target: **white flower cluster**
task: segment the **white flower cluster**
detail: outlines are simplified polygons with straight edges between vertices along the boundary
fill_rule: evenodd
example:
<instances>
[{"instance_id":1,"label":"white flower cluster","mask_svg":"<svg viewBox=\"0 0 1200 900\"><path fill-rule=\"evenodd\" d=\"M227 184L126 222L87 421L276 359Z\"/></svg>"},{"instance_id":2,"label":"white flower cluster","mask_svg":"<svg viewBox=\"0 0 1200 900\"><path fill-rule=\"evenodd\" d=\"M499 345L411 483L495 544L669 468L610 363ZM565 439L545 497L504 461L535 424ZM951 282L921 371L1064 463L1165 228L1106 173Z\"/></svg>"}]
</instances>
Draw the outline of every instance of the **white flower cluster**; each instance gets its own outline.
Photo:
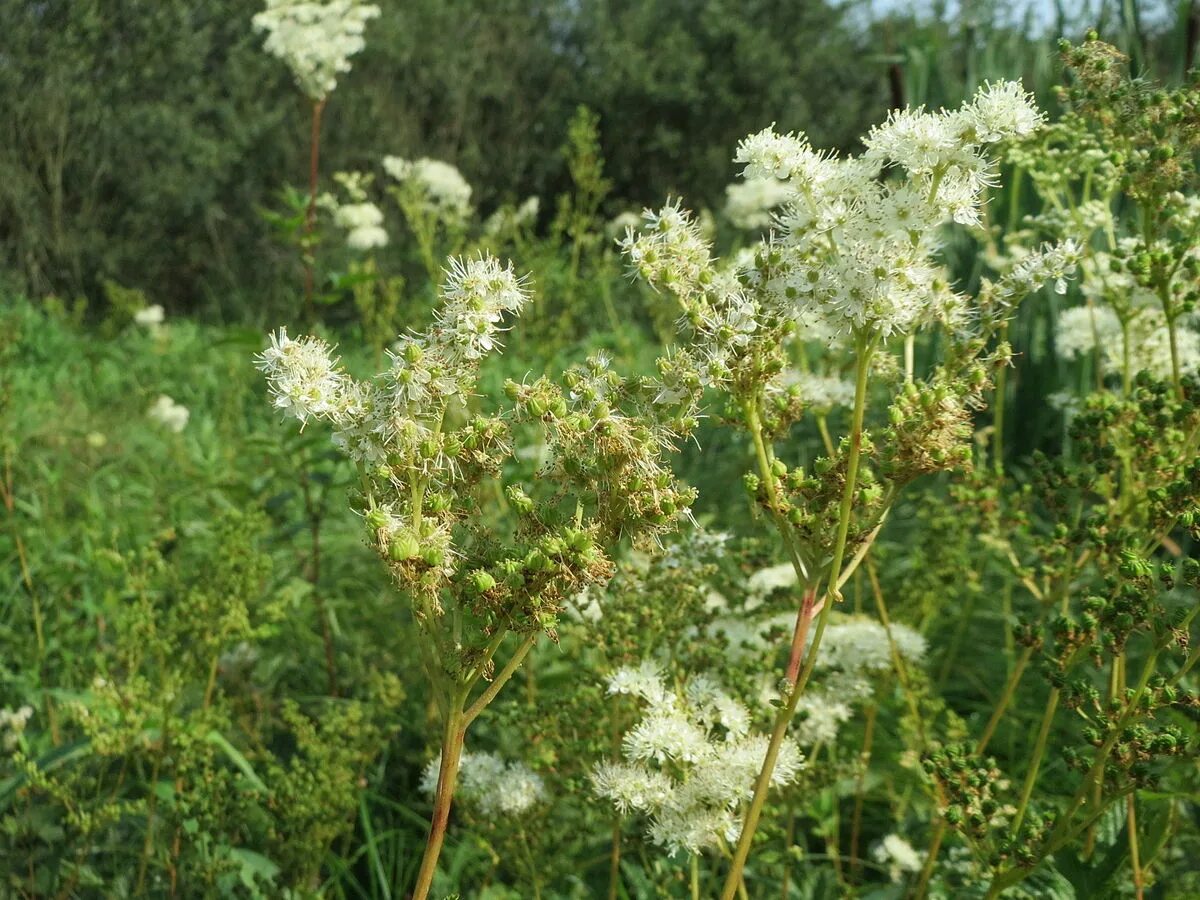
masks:
<instances>
[{"instance_id":1,"label":"white flower cluster","mask_svg":"<svg viewBox=\"0 0 1200 900\"><path fill-rule=\"evenodd\" d=\"M176 433L182 432L187 425L190 417L189 409L175 402L172 398L166 395L160 395L146 413L150 418Z\"/></svg>"},{"instance_id":2,"label":"white flower cluster","mask_svg":"<svg viewBox=\"0 0 1200 900\"><path fill-rule=\"evenodd\" d=\"M793 733L800 746L809 747L834 741L841 726L852 718L854 706L874 695L877 676L891 669L895 663L891 646L906 664L918 664L926 653L927 643L924 637L908 626L892 622L889 630L873 619L858 616L840 617L826 628L811 683L798 701L799 718ZM753 660L759 665L774 657L791 636L795 620L795 612L778 613L754 620L744 614L762 604L758 594L748 592L745 606L739 611L720 616L707 627L708 637L723 644L726 657L736 662ZM780 701L778 684L772 676L764 675L760 688L759 700L764 706Z\"/></svg>"},{"instance_id":3,"label":"white flower cluster","mask_svg":"<svg viewBox=\"0 0 1200 900\"><path fill-rule=\"evenodd\" d=\"M165 313L163 307L158 304L154 304L145 307L137 311L134 315L134 322L138 325L145 328L152 333L155 333L165 320Z\"/></svg>"},{"instance_id":4,"label":"white flower cluster","mask_svg":"<svg viewBox=\"0 0 1200 900\"><path fill-rule=\"evenodd\" d=\"M34 712L33 708L28 705L24 705L15 710L7 708L0 710L0 735L3 735L2 742L5 750L12 750L17 744L27 724Z\"/></svg>"},{"instance_id":5,"label":"white flower cluster","mask_svg":"<svg viewBox=\"0 0 1200 900\"><path fill-rule=\"evenodd\" d=\"M918 851L904 838L896 834L888 834L872 851L872 856L879 864L887 867L890 879L898 884L906 874L918 872L922 869L924 862L924 855Z\"/></svg>"},{"instance_id":6,"label":"white flower cluster","mask_svg":"<svg viewBox=\"0 0 1200 900\"><path fill-rule=\"evenodd\" d=\"M864 617L853 616L829 625L826 630L816 666L817 670L838 670L845 673L877 672L889 669L894 665L893 648L908 663L919 663L927 651L927 642L923 635L903 623L891 623L890 629L875 620Z\"/></svg>"},{"instance_id":7,"label":"white flower cluster","mask_svg":"<svg viewBox=\"0 0 1200 900\"><path fill-rule=\"evenodd\" d=\"M268 32L264 47L270 53L285 62L292 72L297 84L308 97L315 101L324 100L336 87L338 76L351 70L350 59L365 47L364 34L366 23L380 14L379 6L351 0L267 0L266 8L253 17L253 26L258 30Z\"/></svg>"},{"instance_id":8,"label":"white flower cluster","mask_svg":"<svg viewBox=\"0 0 1200 900\"><path fill-rule=\"evenodd\" d=\"M484 223L483 230L486 235L494 237L523 228L530 227L536 223L540 208L540 199L537 195L526 198L519 206L504 205L494 211Z\"/></svg>"},{"instance_id":9,"label":"white flower cluster","mask_svg":"<svg viewBox=\"0 0 1200 900\"><path fill-rule=\"evenodd\" d=\"M1055 292L1061 295L1067 292L1067 277L1073 273L1082 255L1082 248L1075 240L1069 239L1060 244L1043 246L1039 249L1028 252L1013 260L1009 269L998 281L985 283L984 291L986 297L1006 308L1036 290L1044 283L1053 282Z\"/></svg>"},{"instance_id":10,"label":"white flower cluster","mask_svg":"<svg viewBox=\"0 0 1200 900\"><path fill-rule=\"evenodd\" d=\"M838 377L791 369L783 373L783 382L786 387L795 388L804 404L818 412L827 412L836 407L852 407L856 390L852 383Z\"/></svg>"},{"instance_id":11,"label":"white flower cluster","mask_svg":"<svg viewBox=\"0 0 1200 900\"><path fill-rule=\"evenodd\" d=\"M450 223L459 222L467 218L471 211L472 188L456 167L443 161L426 158L411 161L395 156L388 156L381 161L385 172L397 182L414 190L424 211Z\"/></svg>"},{"instance_id":12,"label":"white flower cluster","mask_svg":"<svg viewBox=\"0 0 1200 900\"><path fill-rule=\"evenodd\" d=\"M1026 136L1042 119L1018 84L986 85L972 101L953 111L902 110L893 114L866 137L867 152L858 158L839 159L813 150L803 135L779 135L770 128L744 140L734 160L743 164L746 179L775 178L791 189L792 197L780 215L782 239L770 248L781 260L778 271L769 273L768 287L781 307L796 315L813 310L843 327L904 334L943 314L938 282L946 279L933 258L939 249L938 227L947 222L978 226L986 188L993 184L993 169L986 146L1004 138ZM884 181L878 178L885 167L898 167L906 177Z\"/></svg>"},{"instance_id":13,"label":"white flower cluster","mask_svg":"<svg viewBox=\"0 0 1200 900\"><path fill-rule=\"evenodd\" d=\"M1055 330L1055 344L1058 354L1069 359L1076 359L1095 351L1099 353L1101 364L1106 372L1121 372L1125 364L1126 341L1120 317L1115 310L1107 306L1084 305L1063 310L1059 315ZM1170 336L1165 316L1160 308L1142 305L1131 311L1127 320L1130 375L1145 370L1161 381L1172 378ZM1200 332L1180 321L1177 325L1176 339L1181 374L1200 373Z\"/></svg>"},{"instance_id":14,"label":"white flower cluster","mask_svg":"<svg viewBox=\"0 0 1200 900\"><path fill-rule=\"evenodd\" d=\"M749 800L768 745L767 736L751 733L750 711L705 675L694 676L680 692L667 687L660 669L649 661L637 667L617 670L608 679L609 693L636 696L646 705L645 716L623 737L624 760L603 762L595 767L592 776L594 792L622 813L642 813L649 817L647 836L673 854L682 851L693 854L737 840L741 823L740 806ZM793 782L805 763L798 747L790 740L784 742L772 779L773 787Z\"/></svg>"},{"instance_id":15,"label":"white flower cluster","mask_svg":"<svg viewBox=\"0 0 1200 900\"><path fill-rule=\"evenodd\" d=\"M388 242L388 233L383 227L383 213L376 205L368 201L341 205L334 211L334 221L337 226L347 232L346 243L352 250L364 251L385 246Z\"/></svg>"},{"instance_id":16,"label":"white flower cluster","mask_svg":"<svg viewBox=\"0 0 1200 900\"><path fill-rule=\"evenodd\" d=\"M501 346L498 337L504 315L519 313L529 296L525 284L509 266L503 266L492 256L452 259L442 289L443 302L428 333L403 335L390 353L391 367L373 382L356 382L337 363L328 344L315 336L292 340L283 328L271 336L271 345L255 359L257 367L266 374L274 405L303 424L313 417L333 424L335 443L356 461L375 462L390 456L429 474L452 475L455 464L441 455L420 452L434 436L430 416L437 416L451 398L464 399L473 391L481 358Z\"/></svg>"},{"instance_id":17,"label":"white flower cluster","mask_svg":"<svg viewBox=\"0 0 1200 900\"><path fill-rule=\"evenodd\" d=\"M736 182L726 187L725 215L735 227L748 230L760 230L770 226L772 219L772 212L791 198L791 190L787 185L774 178L757 178L740 182Z\"/></svg>"},{"instance_id":18,"label":"white flower cluster","mask_svg":"<svg viewBox=\"0 0 1200 900\"><path fill-rule=\"evenodd\" d=\"M522 762L505 760L495 753L463 751L461 758L455 798L488 818L503 816L513 817L524 813L545 799L546 793L543 779ZM436 791L441 759L440 755L428 763L422 774L421 789L431 795Z\"/></svg>"},{"instance_id":19,"label":"white flower cluster","mask_svg":"<svg viewBox=\"0 0 1200 900\"><path fill-rule=\"evenodd\" d=\"M383 226L384 218L382 211L373 203L368 200L368 189L373 179L372 175L362 172L336 172L333 177L350 201L342 204L333 194L325 193L318 199L318 204L330 214L335 226L345 231L347 245L353 250L362 252L388 245L389 237Z\"/></svg>"}]
</instances>

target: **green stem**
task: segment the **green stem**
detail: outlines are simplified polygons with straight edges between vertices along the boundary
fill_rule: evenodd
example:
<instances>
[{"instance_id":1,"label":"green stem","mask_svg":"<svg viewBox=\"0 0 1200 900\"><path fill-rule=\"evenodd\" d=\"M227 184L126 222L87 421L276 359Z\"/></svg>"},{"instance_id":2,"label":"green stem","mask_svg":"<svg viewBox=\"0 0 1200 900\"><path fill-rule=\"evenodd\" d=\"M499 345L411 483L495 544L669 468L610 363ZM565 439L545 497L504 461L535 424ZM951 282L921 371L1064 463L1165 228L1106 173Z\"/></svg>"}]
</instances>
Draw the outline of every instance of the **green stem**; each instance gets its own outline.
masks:
<instances>
[{"instance_id":1,"label":"green stem","mask_svg":"<svg viewBox=\"0 0 1200 900\"><path fill-rule=\"evenodd\" d=\"M1024 671L1031 659L1034 651L1033 646L1027 646L1023 651L1007 680L999 700L980 738L976 748L976 753L982 755L989 743L999 723L1011 702Z\"/></svg>"},{"instance_id":2,"label":"green stem","mask_svg":"<svg viewBox=\"0 0 1200 900\"><path fill-rule=\"evenodd\" d=\"M994 409L992 462L994 471L998 477L1003 477L1004 470L1003 445L1007 391L1007 381L1008 365L1002 365L999 370L996 377L993 403ZM1000 341L1005 341L1007 337L1008 325L1006 320L1000 327Z\"/></svg>"},{"instance_id":3,"label":"green stem","mask_svg":"<svg viewBox=\"0 0 1200 900\"><path fill-rule=\"evenodd\" d=\"M621 834L621 821L619 816L614 816L612 828L608 900L617 900L620 883Z\"/></svg>"},{"instance_id":4,"label":"green stem","mask_svg":"<svg viewBox=\"0 0 1200 900\"><path fill-rule=\"evenodd\" d=\"M502 669L488 686L463 713L465 724L469 725L490 703L516 671L532 648L541 632L534 632L527 637Z\"/></svg>"},{"instance_id":5,"label":"green stem","mask_svg":"<svg viewBox=\"0 0 1200 900\"><path fill-rule=\"evenodd\" d=\"M777 716L763 764L756 782L753 796L747 810L738 842L721 896L723 900L733 900L742 882L744 868L767 797L775 765L793 715L815 664L820 643L832 606L841 595L838 586L852 514L861 449L870 359L874 344L873 336L859 334L856 341L857 355L855 401L845 482L828 581L829 585L810 649L797 681ZM756 443L762 443L760 433Z\"/></svg>"},{"instance_id":6,"label":"green stem","mask_svg":"<svg viewBox=\"0 0 1200 900\"><path fill-rule=\"evenodd\" d=\"M1014 841L1018 836L1035 786L1046 747L1050 730L1060 697L1060 690L1054 687L1049 695L1020 797L1010 833Z\"/></svg>"}]
</instances>

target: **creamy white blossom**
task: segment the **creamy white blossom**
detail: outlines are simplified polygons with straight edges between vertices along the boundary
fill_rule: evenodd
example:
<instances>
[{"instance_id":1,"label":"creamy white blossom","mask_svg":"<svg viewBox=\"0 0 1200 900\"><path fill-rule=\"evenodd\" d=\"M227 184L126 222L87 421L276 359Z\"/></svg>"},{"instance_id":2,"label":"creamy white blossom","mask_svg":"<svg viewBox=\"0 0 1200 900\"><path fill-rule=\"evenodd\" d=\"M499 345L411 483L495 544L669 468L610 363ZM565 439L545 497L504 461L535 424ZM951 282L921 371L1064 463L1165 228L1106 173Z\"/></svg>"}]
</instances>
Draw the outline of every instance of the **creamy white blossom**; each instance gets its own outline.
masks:
<instances>
[{"instance_id":1,"label":"creamy white blossom","mask_svg":"<svg viewBox=\"0 0 1200 900\"><path fill-rule=\"evenodd\" d=\"M363 251L385 246L388 242L388 233L383 227L383 212L375 204L366 201L339 206L334 213L334 223L347 232L346 241L349 247L356 250Z\"/></svg>"},{"instance_id":2,"label":"creamy white blossom","mask_svg":"<svg viewBox=\"0 0 1200 900\"><path fill-rule=\"evenodd\" d=\"M726 199L724 211L730 222L739 228L750 230L762 229L770 225L772 220L772 211L788 200L792 194L792 190L784 183L775 178L758 178L731 184L726 187Z\"/></svg>"},{"instance_id":3,"label":"creamy white blossom","mask_svg":"<svg viewBox=\"0 0 1200 900\"><path fill-rule=\"evenodd\" d=\"M5 750L13 750L17 745L21 736L34 713L32 706L24 705L14 710L10 708L0 709L0 740Z\"/></svg>"},{"instance_id":4,"label":"creamy white blossom","mask_svg":"<svg viewBox=\"0 0 1200 900\"><path fill-rule=\"evenodd\" d=\"M768 747L768 737L750 732L750 711L707 675L695 675L679 692L665 688L658 665L647 663L618 671L609 680L609 690L649 699L645 716L626 733L623 742L624 760L600 762L592 772L593 791L623 814L642 813L648 817L647 833L652 841L674 852L697 853L737 839L741 820L740 808L750 797ZM790 738L783 743L771 783L778 787L794 781L805 762L798 747Z\"/></svg>"},{"instance_id":5,"label":"creamy white blossom","mask_svg":"<svg viewBox=\"0 0 1200 900\"><path fill-rule=\"evenodd\" d=\"M175 402L172 398L165 394L159 396L149 409L147 415L170 430L177 433L182 432L187 426L190 416L188 408Z\"/></svg>"},{"instance_id":6,"label":"creamy white blossom","mask_svg":"<svg viewBox=\"0 0 1200 900\"><path fill-rule=\"evenodd\" d=\"M461 756L455 798L485 817L516 817L546 799L546 793L543 779L521 761L507 761L498 755L490 752L474 752L464 750ZM441 761L440 755L429 762L424 769L420 786L425 793L433 794L436 789Z\"/></svg>"},{"instance_id":7,"label":"creamy white blossom","mask_svg":"<svg viewBox=\"0 0 1200 900\"><path fill-rule=\"evenodd\" d=\"M888 834L872 851L872 857L880 864L887 867L892 882L900 882L906 874L920 872L924 863L924 854L918 851L904 838L896 834Z\"/></svg>"},{"instance_id":8,"label":"creamy white blossom","mask_svg":"<svg viewBox=\"0 0 1200 900\"><path fill-rule=\"evenodd\" d=\"M263 48L289 66L300 89L313 101L320 101L329 95L336 87L338 77L351 69L350 59L365 47L364 33L367 22L381 14L379 7L356 0L267 0L265 9L254 16L252 22L256 29L268 33Z\"/></svg>"},{"instance_id":9,"label":"creamy white blossom","mask_svg":"<svg viewBox=\"0 0 1200 900\"><path fill-rule=\"evenodd\" d=\"M849 407L853 405L855 388L852 383L842 378L792 369L784 373L783 382L785 386L795 388L804 404L819 412L826 412L835 407Z\"/></svg>"},{"instance_id":10,"label":"creamy white blossom","mask_svg":"<svg viewBox=\"0 0 1200 900\"><path fill-rule=\"evenodd\" d=\"M388 156L381 161L385 172L396 181L413 189L424 208L448 221L460 221L470 215L472 188L456 167L444 161L427 158L421 158L411 161L395 156Z\"/></svg>"},{"instance_id":11,"label":"creamy white blossom","mask_svg":"<svg viewBox=\"0 0 1200 900\"><path fill-rule=\"evenodd\" d=\"M164 308L158 304L154 304L145 307L137 311L134 315L134 321L135 323L152 331L158 326L162 325L165 319L165 315Z\"/></svg>"},{"instance_id":12,"label":"creamy white blossom","mask_svg":"<svg viewBox=\"0 0 1200 900\"><path fill-rule=\"evenodd\" d=\"M1163 381L1172 377L1170 334L1165 317L1160 308L1152 306L1140 306L1126 311L1126 325L1112 307L1098 305L1086 305L1065 309L1059 315L1055 330L1055 348L1063 358L1076 359L1097 351L1103 370L1112 373L1124 371L1127 351L1130 376L1144 370ZM1200 371L1200 334L1183 319L1176 324L1176 345L1181 373L1188 374Z\"/></svg>"}]
</instances>

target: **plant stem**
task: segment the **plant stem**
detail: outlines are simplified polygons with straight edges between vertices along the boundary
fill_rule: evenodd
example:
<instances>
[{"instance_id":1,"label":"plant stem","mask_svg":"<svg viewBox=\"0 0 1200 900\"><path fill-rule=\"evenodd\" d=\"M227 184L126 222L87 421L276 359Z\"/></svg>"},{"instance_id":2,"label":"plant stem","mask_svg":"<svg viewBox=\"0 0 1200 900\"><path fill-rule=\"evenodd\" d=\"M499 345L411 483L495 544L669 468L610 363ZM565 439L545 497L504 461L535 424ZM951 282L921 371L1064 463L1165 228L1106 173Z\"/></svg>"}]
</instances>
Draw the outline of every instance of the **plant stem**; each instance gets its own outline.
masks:
<instances>
[{"instance_id":1,"label":"plant stem","mask_svg":"<svg viewBox=\"0 0 1200 900\"><path fill-rule=\"evenodd\" d=\"M1060 689L1052 688L1048 698L1020 797L1010 833L1014 841L1019 835L1039 772L1040 766L1045 752L1050 730L1060 697Z\"/></svg>"},{"instance_id":2,"label":"plant stem","mask_svg":"<svg viewBox=\"0 0 1200 900\"><path fill-rule=\"evenodd\" d=\"M923 898L927 891L940 850L941 844L944 838L947 826L946 820L939 816L934 825L925 861L916 884L911 895L916 898Z\"/></svg>"},{"instance_id":3,"label":"plant stem","mask_svg":"<svg viewBox=\"0 0 1200 900\"><path fill-rule=\"evenodd\" d=\"M1004 472L1003 449L1008 365L1002 365L996 376L993 402L994 408L992 462L994 471L998 477L1003 477ZM1006 321L1000 325L999 336L1001 342L1007 340L1008 322Z\"/></svg>"},{"instance_id":4,"label":"plant stem","mask_svg":"<svg viewBox=\"0 0 1200 900\"><path fill-rule=\"evenodd\" d=\"M832 561L829 568L828 585L811 648L795 684L778 714L768 747L743 824L742 829L721 896L723 900L733 900L742 881L745 864L766 800L775 765L790 723L814 666L823 632L833 605L840 596L838 587L852 513L861 448L867 383L874 341L871 335L858 335L856 342L857 352L855 402L845 480ZM761 433L756 441L761 444Z\"/></svg>"},{"instance_id":5,"label":"plant stem","mask_svg":"<svg viewBox=\"0 0 1200 900\"><path fill-rule=\"evenodd\" d=\"M690 892L691 900L700 900L699 858L698 854L692 853L690 857Z\"/></svg>"},{"instance_id":6,"label":"plant stem","mask_svg":"<svg viewBox=\"0 0 1200 900\"><path fill-rule=\"evenodd\" d=\"M1011 702L1024 671L1032 657L1034 650L1033 646L1027 646L1022 652L1007 680L1000 698L976 746L976 753L982 755L989 743L998 725Z\"/></svg>"},{"instance_id":7,"label":"plant stem","mask_svg":"<svg viewBox=\"0 0 1200 900\"><path fill-rule=\"evenodd\" d=\"M865 781L870 762L875 722L878 706L873 703L866 708L866 714L863 745L859 758L859 767L856 781L855 800L853 809L849 852L851 872L855 876L861 872L861 862L858 851L864 801Z\"/></svg>"},{"instance_id":8,"label":"plant stem","mask_svg":"<svg viewBox=\"0 0 1200 900\"><path fill-rule=\"evenodd\" d=\"M467 724L462 708L464 699L460 692L452 700L450 712L446 718L442 744L442 756L427 842L413 894L413 900L426 900L431 888L447 827L463 749Z\"/></svg>"},{"instance_id":9,"label":"plant stem","mask_svg":"<svg viewBox=\"0 0 1200 900\"><path fill-rule=\"evenodd\" d=\"M310 140L309 195L305 216L302 250L305 280L304 311L305 321L312 322L316 316L313 301L314 287L313 257L311 243L315 222L319 176L320 135L322 115L325 104L325 99L314 101L312 108Z\"/></svg>"},{"instance_id":10,"label":"plant stem","mask_svg":"<svg viewBox=\"0 0 1200 900\"><path fill-rule=\"evenodd\" d=\"M474 721L478 716L495 697L520 666L538 638L540 632L534 632L527 637L502 669L479 697L463 712L464 722L464 727Z\"/></svg>"},{"instance_id":11,"label":"plant stem","mask_svg":"<svg viewBox=\"0 0 1200 900\"><path fill-rule=\"evenodd\" d=\"M609 888L608 895L609 900L617 900L620 882L621 836L621 821L619 816L614 816L613 821L610 860Z\"/></svg>"}]
</instances>

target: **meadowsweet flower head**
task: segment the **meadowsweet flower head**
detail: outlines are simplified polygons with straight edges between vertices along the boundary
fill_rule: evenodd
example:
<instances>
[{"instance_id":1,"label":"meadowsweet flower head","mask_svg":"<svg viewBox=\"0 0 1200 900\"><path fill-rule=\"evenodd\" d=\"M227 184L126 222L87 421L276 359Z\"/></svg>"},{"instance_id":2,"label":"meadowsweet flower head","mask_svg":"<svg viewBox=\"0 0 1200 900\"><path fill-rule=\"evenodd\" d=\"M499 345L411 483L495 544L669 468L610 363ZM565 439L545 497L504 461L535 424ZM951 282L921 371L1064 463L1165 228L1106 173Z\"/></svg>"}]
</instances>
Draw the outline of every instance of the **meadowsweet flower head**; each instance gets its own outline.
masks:
<instances>
[{"instance_id":1,"label":"meadowsweet flower head","mask_svg":"<svg viewBox=\"0 0 1200 900\"><path fill-rule=\"evenodd\" d=\"M311 417L337 419L347 397L348 376L340 369L331 355L331 347L319 338L307 337L296 340L289 338L285 329L281 328L270 336L271 345L256 358L256 365L267 377L275 406L304 423Z\"/></svg>"},{"instance_id":2,"label":"meadowsweet flower head","mask_svg":"<svg viewBox=\"0 0 1200 900\"><path fill-rule=\"evenodd\" d=\"M879 863L888 868L889 876L893 882L899 882L908 874L918 872L923 868L924 856L905 839L897 834L888 834L872 851L872 857Z\"/></svg>"},{"instance_id":3,"label":"meadowsweet flower head","mask_svg":"<svg viewBox=\"0 0 1200 900\"><path fill-rule=\"evenodd\" d=\"M744 165L743 176L748 181L771 179L791 183L801 190L811 190L833 174L829 157L814 151L804 135L792 133L778 135L772 126L748 137L739 143L733 161Z\"/></svg>"},{"instance_id":4,"label":"meadowsweet flower head","mask_svg":"<svg viewBox=\"0 0 1200 900\"><path fill-rule=\"evenodd\" d=\"M137 311L134 316L134 322L139 325L153 331L164 322L165 318L164 308L158 304L154 304L145 307Z\"/></svg>"},{"instance_id":5,"label":"meadowsweet flower head","mask_svg":"<svg viewBox=\"0 0 1200 900\"><path fill-rule=\"evenodd\" d=\"M11 750L15 748L20 740L21 736L34 713L32 706L24 705L15 710L8 708L0 709L0 742L5 750Z\"/></svg>"},{"instance_id":6,"label":"meadowsweet flower head","mask_svg":"<svg viewBox=\"0 0 1200 900\"><path fill-rule=\"evenodd\" d=\"M648 817L647 833L651 840L672 852L697 853L737 838L740 827L740 806L749 800L768 745L767 737L750 731L750 711L708 675L696 675L667 700L659 696L662 686L657 666L644 666L615 673L609 684L620 686L620 692L649 698L647 714L623 737L624 760L600 762L591 773L594 793L611 802L622 813L640 812ZM805 762L797 744L789 739L781 747L771 784L779 787L794 782ZM654 682L648 691L646 681Z\"/></svg>"},{"instance_id":7,"label":"meadowsweet flower head","mask_svg":"<svg viewBox=\"0 0 1200 900\"><path fill-rule=\"evenodd\" d=\"M494 336L499 330L499 324L506 313L519 313L530 296L525 280L517 276L510 265L502 266L494 257L481 256L473 258L451 258L442 291L445 302L437 315L437 323L449 348L469 360L475 360L499 346Z\"/></svg>"},{"instance_id":8,"label":"meadowsweet flower head","mask_svg":"<svg viewBox=\"0 0 1200 900\"><path fill-rule=\"evenodd\" d=\"M447 162L426 158L411 161L395 156L384 157L382 164L386 173L395 180L415 192L421 205L428 211L449 222L458 222L470 215L472 188L456 167Z\"/></svg>"},{"instance_id":9,"label":"meadowsweet flower head","mask_svg":"<svg viewBox=\"0 0 1200 900\"><path fill-rule=\"evenodd\" d=\"M254 16L252 21L255 29L266 32L265 50L287 63L300 89L314 101L322 100L336 88L338 76L351 70L350 59L365 47L364 33L367 22L381 14L379 7L356 0L267 0L265 9Z\"/></svg>"},{"instance_id":10,"label":"meadowsweet flower head","mask_svg":"<svg viewBox=\"0 0 1200 900\"><path fill-rule=\"evenodd\" d=\"M807 406L819 412L827 412L836 407L849 407L853 405L855 390L853 384L841 378L792 369L785 372L783 376L783 382L786 387L794 389L803 403Z\"/></svg>"},{"instance_id":11,"label":"meadowsweet flower head","mask_svg":"<svg viewBox=\"0 0 1200 900\"><path fill-rule=\"evenodd\" d=\"M1038 129L1044 122L1044 115L1038 110L1032 97L1019 82L1010 81L987 82L977 92L973 99L962 107L960 120L974 132L975 139L982 143L992 143L1004 140L1026 137Z\"/></svg>"},{"instance_id":12,"label":"meadowsweet flower head","mask_svg":"<svg viewBox=\"0 0 1200 900\"><path fill-rule=\"evenodd\" d=\"M351 249L363 251L385 246L388 242L388 233L383 227L383 213L375 204L366 201L338 206L334 214L334 221L337 226L347 232L346 239L347 244Z\"/></svg>"},{"instance_id":13,"label":"meadowsweet flower head","mask_svg":"<svg viewBox=\"0 0 1200 900\"><path fill-rule=\"evenodd\" d=\"M148 411L148 416L170 430L177 433L182 432L187 426L190 416L189 409L177 403L170 397L166 395L160 395Z\"/></svg>"},{"instance_id":14,"label":"meadowsweet flower head","mask_svg":"<svg viewBox=\"0 0 1200 900\"><path fill-rule=\"evenodd\" d=\"M727 185L726 192L725 214L732 223L739 228L750 230L760 230L770 225L772 220L772 211L788 200L792 194L792 190L784 183L775 178L759 178Z\"/></svg>"},{"instance_id":15,"label":"meadowsweet flower head","mask_svg":"<svg viewBox=\"0 0 1200 900\"><path fill-rule=\"evenodd\" d=\"M878 672L891 668L893 664L893 649L910 664L919 663L926 652L927 642L921 634L901 623L892 623L888 629L877 621L863 617L849 617L827 627L817 666L822 669L836 669L850 673Z\"/></svg>"},{"instance_id":16,"label":"meadowsweet flower head","mask_svg":"<svg viewBox=\"0 0 1200 900\"><path fill-rule=\"evenodd\" d=\"M505 760L495 753L464 751L461 756L456 798L486 818L519 816L546 799L544 780L522 762ZM420 786L425 793L433 794L436 789L441 760L440 755L429 762L423 772Z\"/></svg>"}]
</instances>

